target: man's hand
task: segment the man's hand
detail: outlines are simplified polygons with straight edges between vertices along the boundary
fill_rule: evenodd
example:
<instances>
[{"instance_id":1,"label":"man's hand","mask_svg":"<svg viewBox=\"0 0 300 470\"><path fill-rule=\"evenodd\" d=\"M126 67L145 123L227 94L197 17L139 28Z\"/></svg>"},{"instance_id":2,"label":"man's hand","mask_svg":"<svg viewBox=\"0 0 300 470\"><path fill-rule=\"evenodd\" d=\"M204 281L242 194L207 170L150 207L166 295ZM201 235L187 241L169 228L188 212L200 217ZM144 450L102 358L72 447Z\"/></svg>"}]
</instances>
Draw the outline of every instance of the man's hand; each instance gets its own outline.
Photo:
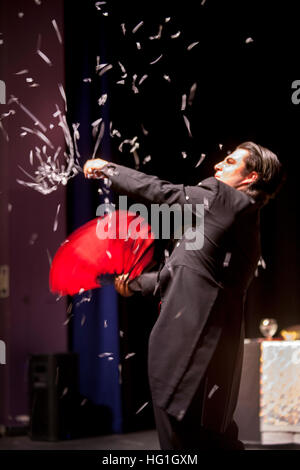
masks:
<instances>
[{"instance_id":1,"label":"man's hand","mask_svg":"<svg viewBox=\"0 0 300 470\"><path fill-rule=\"evenodd\" d=\"M115 276L114 284L116 291L121 295L125 297L129 297L129 296L133 295L133 293L130 289L128 285L128 274L123 274L116 277Z\"/></svg>"},{"instance_id":2,"label":"man's hand","mask_svg":"<svg viewBox=\"0 0 300 470\"><path fill-rule=\"evenodd\" d=\"M87 178L100 178L102 175L101 169L109 162L99 158L91 159L86 162L83 168L84 176Z\"/></svg>"}]
</instances>

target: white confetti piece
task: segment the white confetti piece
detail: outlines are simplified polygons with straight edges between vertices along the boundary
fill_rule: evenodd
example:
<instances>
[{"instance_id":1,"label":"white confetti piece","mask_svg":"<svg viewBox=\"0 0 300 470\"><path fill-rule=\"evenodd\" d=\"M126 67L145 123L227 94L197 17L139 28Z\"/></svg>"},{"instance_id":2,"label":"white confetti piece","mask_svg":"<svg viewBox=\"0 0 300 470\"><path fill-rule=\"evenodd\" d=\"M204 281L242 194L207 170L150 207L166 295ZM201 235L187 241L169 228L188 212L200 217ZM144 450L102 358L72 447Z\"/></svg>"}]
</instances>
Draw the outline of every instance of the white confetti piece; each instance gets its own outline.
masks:
<instances>
[{"instance_id":1,"label":"white confetti piece","mask_svg":"<svg viewBox=\"0 0 300 470\"><path fill-rule=\"evenodd\" d=\"M182 313L183 312L179 311L174 318L176 319L180 317L182 314Z\"/></svg>"},{"instance_id":2,"label":"white confetti piece","mask_svg":"<svg viewBox=\"0 0 300 470\"><path fill-rule=\"evenodd\" d=\"M101 6L106 4L106 1L97 1L95 4L95 6L97 10L101 10Z\"/></svg>"},{"instance_id":3,"label":"white confetti piece","mask_svg":"<svg viewBox=\"0 0 300 470\"><path fill-rule=\"evenodd\" d=\"M134 34L139 30L137 29L141 29L140 28L144 23L144 21L141 21L133 28L132 33Z\"/></svg>"},{"instance_id":4,"label":"white confetti piece","mask_svg":"<svg viewBox=\"0 0 300 470\"><path fill-rule=\"evenodd\" d=\"M160 56L151 62L150 63L151 65L157 63L163 56L163 54L160 55Z\"/></svg>"},{"instance_id":5,"label":"white confetti piece","mask_svg":"<svg viewBox=\"0 0 300 470\"><path fill-rule=\"evenodd\" d=\"M171 81L170 77L166 74L165 75L164 73L163 78L169 82L171 82Z\"/></svg>"},{"instance_id":6,"label":"white confetti piece","mask_svg":"<svg viewBox=\"0 0 300 470\"><path fill-rule=\"evenodd\" d=\"M111 352L105 352L98 355L99 358L109 357L113 355L113 353Z\"/></svg>"},{"instance_id":7,"label":"white confetti piece","mask_svg":"<svg viewBox=\"0 0 300 470\"><path fill-rule=\"evenodd\" d=\"M116 84L123 85L125 84L125 80L120 80L116 82Z\"/></svg>"},{"instance_id":8,"label":"white confetti piece","mask_svg":"<svg viewBox=\"0 0 300 470\"><path fill-rule=\"evenodd\" d=\"M214 385L210 391L208 395L208 399L211 399L214 394L219 388L219 386L218 385Z\"/></svg>"},{"instance_id":9,"label":"white confetti piece","mask_svg":"<svg viewBox=\"0 0 300 470\"><path fill-rule=\"evenodd\" d=\"M71 319L74 315L75 314L71 314L65 321L63 324L63 326L65 326L69 323Z\"/></svg>"},{"instance_id":10,"label":"white confetti piece","mask_svg":"<svg viewBox=\"0 0 300 470\"><path fill-rule=\"evenodd\" d=\"M84 406L88 401L88 400L89 399L85 398L81 401L80 406Z\"/></svg>"},{"instance_id":11,"label":"white confetti piece","mask_svg":"<svg viewBox=\"0 0 300 470\"><path fill-rule=\"evenodd\" d=\"M104 320L104 328L107 328L108 327L108 323L107 320Z\"/></svg>"},{"instance_id":12,"label":"white confetti piece","mask_svg":"<svg viewBox=\"0 0 300 470\"><path fill-rule=\"evenodd\" d=\"M245 40L246 45L247 44L253 42L253 38L249 37Z\"/></svg>"},{"instance_id":13,"label":"white confetti piece","mask_svg":"<svg viewBox=\"0 0 300 470\"><path fill-rule=\"evenodd\" d=\"M100 129L97 140L95 144L94 150L92 158L95 158L96 153L101 142L104 134L105 129L105 125L104 122L102 122L100 128Z\"/></svg>"},{"instance_id":14,"label":"white confetti piece","mask_svg":"<svg viewBox=\"0 0 300 470\"><path fill-rule=\"evenodd\" d=\"M206 156L206 154L202 153L200 158L195 167L196 168L201 165L201 164L204 160Z\"/></svg>"},{"instance_id":15,"label":"white confetti piece","mask_svg":"<svg viewBox=\"0 0 300 470\"><path fill-rule=\"evenodd\" d=\"M18 15L19 18L23 18L24 16L24 12L19 12Z\"/></svg>"},{"instance_id":16,"label":"white confetti piece","mask_svg":"<svg viewBox=\"0 0 300 470\"><path fill-rule=\"evenodd\" d=\"M11 203L8 203L8 212L11 212L12 211L12 207L13 207Z\"/></svg>"},{"instance_id":17,"label":"white confetti piece","mask_svg":"<svg viewBox=\"0 0 300 470\"><path fill-rule=\"evenodd\" d=\"M111 259L112 257L111 253L107 250L106 251L107 256Z\"/></svg>"},{"instance_id":18,"label":"white confetti piece","mask_svg":"<svg viewBox=\"0 0 300 470\"><path fill-rule=\"evenodd\" d=\"M178 31L178 32L172 35L171 36L172 39L177 38L180 36L181 32L182 31Z\"/></svg>"},{"instance_id":19,"label":"white confetti piece","mask_svg":"<svg viewBox=\"0 0 300 470\"><path fill-rule=\"evenodd\" d=\"M105 66L100 70L99 75L100 76L101 76L109 70L113 68L114 67L110 64L109 64Z\"/></svg>"},{"instance_id":20,"label":"white confetti piece","mask_svg":"<svg viewBox=\"0 0 300 470\"><path fill-rule=\"evenodd\" d=\"M151 36L150 35L149 40L153 40L160 39L161 37L162 27L163 29L162 25L159 25L159 30L157 34L153 36Z\"/></svg>"},{"instance_id":21,"label":"white confetti piece","mask_svg":"<svg viewBox=\"0 0 300 470\"><path fill-rule=\"evenodd\" d=\"M57 23L55 19L53 19L52 22L52 24L56 33L59 43L62 44L62 37L58 27Z\"/></svg>"},{"instance_id":22,"label":"white confetti piece","mask_svg":"<svg viewBox=\"0 0 300 470\"><path fill-rule=\"evenodd\" d=\"M42 3L42 1L40 0L34 0L37 5L41 5Z\"/></svg>"},{"instance_id":23,"label":"white confetti piece","mask_svg":"<svg viewBox=\"0 0 300 470\"><path fill-rule=\"evenodd\" d=\"M3 126L1 120L0 122L0 129L6 141L9 142L9 137L6 131Z\"/></svg>"},{"instance_id":24,"label":"white confetti piece","mask_svg":"<svg viewBox=\"0 0 300 470\"><path fill-rule=\"evenodd\" d=\"M181 154L184 159L187 158L187 153L183 151L182 150Z\"/></svg>"},{"instance_id":25,"label":"white confetti piece","mask_svg":"<svg viewBox=\"0 0 300 470\"><path fill-rule=\"evenodd\" d=\"M223 144L219 144L219 149L222 150L223 146Z\"/></svg>"},{"instance_id":26,"label":"white confetti piece","mask_svg":"<svg viewBox=\"0 0 300 470\"><path fill-rule=\"evenodd\" d=\"M79 292L78 293L78 294L82 294L85 290L84 288L80 288Z\"/></svg>"},{"instance_id":27,"label":"white confetti piece","mask_svg":"<svg viewBox=\"0 0 300 470\"><path fill-rule=\"evenodd\" d=\"M88 83L92 82L92 79L90 78L85 78L84 77L83 82Z\"/></svg>"},{"instance_id":28,"label":"white confetti piece","mask_svg":"<svg viewBox=\"0 0 300 470\"><path fill-rule=\"evenodd\" d=\"M197 83L195 83L191 86L188 99L188 105L191 106L194 99L197 87Z\"/></svg>"},{"instance_id":29,"label":"white confetti piece","mask_svg":"<svg viewBox=\"0 0 300 470\"><path fill-rule=\"evenodd\" d=\"M225 256L224 262L223 263L223 267L228 267L230 262L231 257L231 253L229 252L227 252Z\"/></svg>"},{"instance_id":30,"label":"white confetti piece","mask_svg":"<svg viewBox=\"0 0 300 470\"><path fill-rule=\"evenodd\" d=\"M53 228L54 233L57 229L58 225L58 217L60 209L60 206L62 205L58 204L55 218Z\"/></svg>"},{"instance_id":31,"label":"white confetti piece","mask_svg":"<svg viewBox=\"0 0 300 470\"><path fill-rule=\"evenodd\" d=\"M52 258L48 249L46 249L48 259L49 263L50 268L52 263Z\"/></svg>"},{"instance_id":32,"label":"white confetti piece","mask_svg":"<svg viewBox=\"0 0 300 470\"><path fill-rule=\"evenodd\" d=\"M60 82L58 85L60 93L64 101L65 105L65 110L67 113L67 100L64 88L62 84Z\"/></svg>"},{"instance_id":33,"label":"white confetti piece","mask_svg":"<svg viewBox=\"0 0 300 470\"><path fill-rule=\"evenodd\" d=\"M136 44L137 49L140 50L141 50L141 46L140 42L137 41Z\"/></svg>"},{"instance_id":34,"label":"white confetti piece","mask_svg":"<svg viewBox=\"0 0 300 470\"><path fill-rule=\"evenodd\" d=\"M182 95L181 109L182 111L185 110L186 106L187 99L187 95L185 94Z\"/></svg>"},{"instance_id":35,"label":"white confetti piece","mask_svg":"<svg viewBox=\"0 0 300 470\"><path fill-rule=\"evenodd\" d=\"M107 96L109 95L105 94L102 94L102 95L98 100L98 105L101 106L105 104L107 100Z\"/></svg>"},{"instance_id":36,"label":"white confetti piece","mask_svg":"<svg viewBox=\"0 0 300 470\"><path fill-rule=\"evenodd\" d=\"M197 41L192 43L188 46L187 47L188 52L189 51L194 48L198 43L199 45L199 41Z\"/></svg>"},{"instance_id":37,"label":"white confetti piece","mask_svg":"<svg viewBox=\"0 0 300 470\"><path fill-rule=\"evenodd\" d=\"M171 17L166 17L164 21L166 22L164 23L168 23L171 19Z\"/></svg>"},{"instance_id":38,"label":"white confetti piece","mask_svg":"<svg viewBox=\"0 0 300 470\"><path fill-rule=\"evenodd\" d=\"M86 320L86 315L83 314L81 320L81 326L83 326L85 324Z\"/></svg>"},{"instance_id":39,"label":"white confetti piece","mask_svg":"<svg viewBox=\"0 0 300 470\"><path fill-rule=\"evenodd\" d=\"M266 269L266 264L263 258L261 256L258 262L258 265L256 266L262 266L263 269Z\"/></svg>"},{"instance_id":40,"label":"white confetti piece","mask_svg":"<svg viewBox=\"0 0 300 470\"><path fill-rule=\"evenodd\" d=\"M68 387L65 387L63 390L62 394L60 398L64 397L68 392Z\"/></svg>"},{"instance_id":41,"label":"white confetti piece","mask_svg":"<svg viewBox=\"0 0 300 470\"><path fill-rule=\"evenodd\" d=\"M148 404L150 402L147 402L141 406L136 412L135 414L137 414L141 412Z\"/></svg>"},{"instance_id":42,"label":"white confetti piece","mask_svg":"<svg viewBox=\"0 0 300 470\"><path fill-rule=\"evenodd\" d=\"M144 125L142 123L141 125L142 131L144 135L148 135L149 133L149 131L145 129Z\"/></svg>"},{"instance_id":43,"label":"white confetti piece","mask_svg":"<svg viewBox=\"0 0 300 470\"><path fill-rule=\"evenodd\" d=\"M142 163L145 164L151 160L151 156L149 155L145 157Z\"/></svg>"},{"instance_id":44,"label":"white confetti piece","mask_svg":"<svg viewBox=\"0 0 300 470\"><path fill-rule=\"evenodd\" d=\"M183 117L183 118L188 131L190 137L192 137L191 131L190 128L190 123L188 119L184 114Z\"/></svg>"},{"instance_id":45,"label":"white confetti piece","mask_svg":"<svg viewBox=\"0 0 300 470\"><path fill-rule=\"evenodd\" d=\"M135 94L138 93L139 93L139 91L135 84L136 78L137 80L137 76L135 73L133 76L132 86L132 90L133 90Z\"/></svg>"},{"instance_id":46,"label":"white confetti piece","mask_svg":"<svg viewBox=\"0 0 300 470\"><path fill-rule=\"evenodd\" d=\"M17 72L15 72L15 75L21 75L25 74L29 72L28 69L23 69Z\"/></svg>"},{"instance_id":47,"label":"white confetti piece","mask_svg":"<svg viewBox=\"0 0 300 470\"><path fill-rule=\"evenodd\" d=\"M46 54L44 54L41 50L37 50L37 54L50 66L52 66L52 62L51 61Z\"/></svg>"},{"instance_id":48,"label":"white confetti piece","mask_svg":"<svg viewBox=\"0 0 300 470\"><path fill-rule=\"evenodd\" d=\"M122 22L121 27L123 34L124 36L126 33L126 27L124 22L123 24Z\"/></svg>"},{"instance_id":49,"label":"white confetti piece","mask_svg":"<svg viewBox=\"0 0 300 470\"><path fill-rule=\"evenodd\" d=\"M32 83L33 82L33 78L29 77L27 77L26 80L27 83Z\"/></svg>"},{"instance_id":50,"label":"white confetti piece","mask_svg":"<svg viewBox=\"0 0 300 470\"><path fill-rule=\"evenodd\" d=\"M126 360L136 355L136 353L130 353L125 356L125 360Z\"/></svg>"}]
</instances>

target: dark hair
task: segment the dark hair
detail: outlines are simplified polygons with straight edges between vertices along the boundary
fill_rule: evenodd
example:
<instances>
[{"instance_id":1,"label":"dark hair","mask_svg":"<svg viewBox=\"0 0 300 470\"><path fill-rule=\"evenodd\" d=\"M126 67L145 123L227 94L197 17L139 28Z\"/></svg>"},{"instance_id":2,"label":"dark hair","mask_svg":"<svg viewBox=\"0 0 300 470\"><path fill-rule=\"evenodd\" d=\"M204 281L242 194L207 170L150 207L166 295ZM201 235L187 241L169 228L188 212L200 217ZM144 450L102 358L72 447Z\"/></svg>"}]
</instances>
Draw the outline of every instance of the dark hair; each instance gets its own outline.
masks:
<instances>
[{"instance_id":1,"label":"dark hair","mask_svg":"<svg viewBox=\"0 0 300 470\"><path fill-rule=\"evenodd\" d=\"M285 178L282 165L275 154L268 149L252 142L248 141L241 144L236 148L244 149L248 151L248 155L245 159L246 168L245 169L245 174L249 174L252 170L258 172L258 179L249 185L245 190L247 194L257 201L261 202L263 205L267 204L270 198L274 198L281 188Z\"/></svg>"}]
</instances>

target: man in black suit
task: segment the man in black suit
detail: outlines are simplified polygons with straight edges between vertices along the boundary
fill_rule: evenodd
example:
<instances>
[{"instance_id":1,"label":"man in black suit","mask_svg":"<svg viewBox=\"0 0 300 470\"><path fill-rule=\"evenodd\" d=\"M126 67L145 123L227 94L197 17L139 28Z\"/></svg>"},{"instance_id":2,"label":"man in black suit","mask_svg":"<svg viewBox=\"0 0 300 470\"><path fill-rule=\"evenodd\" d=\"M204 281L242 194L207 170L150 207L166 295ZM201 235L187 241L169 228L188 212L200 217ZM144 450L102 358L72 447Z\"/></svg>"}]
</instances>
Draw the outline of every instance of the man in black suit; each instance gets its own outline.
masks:
<instances>
[{"instance_id":1,"label":"man in black suit","mask_svg":"<svg viewBox=\"0 0 300 470\"><path fill-rule=\"evenodd\" d=\"M275 154L269 150L251 142L245 142L215 167L215 175L194 186L175 185L152 176L99 159L90 160L85 164L84 171L86 177L108 177L111 181L113 190L127 195L145 203L191 205L196 214L196 204L204 204L204 244L198 249L188 249L189 240L186 231L158 273L146 273L128 283L125 278L119 278L115 284L119 294L128 295L135 291L150 293L158 285L161 298L161 310L150 336L149 343L148 370L154 410L161 448L165 450L176 449L242 449L244 445L237 439L237 428L232 419L238 396L243 354L244 330L243 308L247 289L256 269L260 254L259 218L261 208L278 190L281 180L281 166Z\"/></svg>"}]
</instances>

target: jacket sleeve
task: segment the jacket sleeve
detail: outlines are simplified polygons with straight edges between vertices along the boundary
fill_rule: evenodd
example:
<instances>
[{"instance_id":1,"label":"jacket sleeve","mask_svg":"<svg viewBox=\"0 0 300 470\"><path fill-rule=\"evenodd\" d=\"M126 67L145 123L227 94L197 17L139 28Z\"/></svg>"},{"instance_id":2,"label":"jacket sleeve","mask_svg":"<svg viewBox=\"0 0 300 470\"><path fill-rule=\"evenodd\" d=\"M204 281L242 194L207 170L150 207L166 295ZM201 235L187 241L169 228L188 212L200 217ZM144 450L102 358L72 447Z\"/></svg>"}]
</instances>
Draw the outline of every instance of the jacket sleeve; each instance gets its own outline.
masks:
<instances>
[{"instance_id":1,"label":"jacket sleeve","mask_svg":"<svg viewBox=\"0 0 300 470\"><path fill-rule=\"evenodd\" d=\"M148 295L155 295L155 289L157 284L158 272L156 271L157 272L152 272L144 273L139 276L128 283L129 288L134 292L140 292L143 296Z\"/></svg>"},{"instance_id":2,"label":"jacket sleeve","mask_svg":"<svg viewBox=\"0 0 300 470\"><path fill-rule=\"evenodd\" d=\"M165 203L171 205L176 203L182 205L186 203L186 198L184 185L180 184L178 185L162 180L155 176L148 175L138 171L119 165L112 163L108 163L101 171L111 182L111 188L118 193L125 194L130 197L134 198L140 202L145 203L152 203L161 204Z\"/></svg>"}]
</instances>

